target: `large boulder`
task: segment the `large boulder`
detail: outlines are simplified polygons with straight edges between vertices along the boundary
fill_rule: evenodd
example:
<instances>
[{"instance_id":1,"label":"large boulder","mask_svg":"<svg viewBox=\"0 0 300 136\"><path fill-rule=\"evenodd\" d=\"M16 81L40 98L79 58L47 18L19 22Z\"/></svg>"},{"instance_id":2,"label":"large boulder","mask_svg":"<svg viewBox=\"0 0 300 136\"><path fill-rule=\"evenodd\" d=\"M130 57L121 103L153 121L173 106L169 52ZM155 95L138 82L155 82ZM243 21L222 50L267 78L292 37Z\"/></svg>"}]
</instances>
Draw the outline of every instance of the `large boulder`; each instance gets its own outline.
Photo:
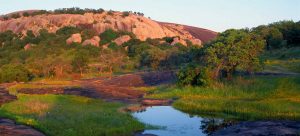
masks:
<instances>
[{"instance_id":1,"label":"large boulder","mask_svg":"<svg viewBox=\"0 0 300 136\"><path fill-rule=\"evenodd\" d=\"M79 33L75 33L77 34L72 34L71 37L66 40L66 43L69 45L73 43L81 43L82 41L81 34Z\"/></svg>"},{"instance_id":2,"label":"large boulder","mask_svg":"<svg viewBox=\"0 0 300 136\"><path fill-rule=\"evenodd\" d=\"M122 36L118 38L113 41L114 42L118 45L120 46L121 45L129 41L130 39L131 41L131 37L129 35L125 35L123 36Z\"/></svg>"},{"instance_id":3,"label":"large boulder","mask_svg":"<svg viewBox=\"0 0 300 136\"><path fill-rule=\"evenodd\" d=\"M187 46L187 45L186 41L180 38L180 37L177 37L173 38L173 43L172 41L171 45L176 45L178 43L183 44L181 45Z\"/></svg>"},{"instance_id":4,"label":"large boulder","mask_svg":"<svg viewBox=\"0 0 300 136\"><path fill-rule=\"evenodd\" d=\"M98 36L94 36L93 38L85 40L82 44L83 46L90 45L94 46L99 47L100 37Z\"/></svg>"},{"instance_id":5,"label":"large boulder","mask_svg":"<svg viewBox=\"0 0 300 136\"><path fill-rule=\"evenodd\" d=\"M201 46L202 45L202 41L198 39L192 39L190 40L194 46L195 45Z\"/></svg>"}]
</instances>

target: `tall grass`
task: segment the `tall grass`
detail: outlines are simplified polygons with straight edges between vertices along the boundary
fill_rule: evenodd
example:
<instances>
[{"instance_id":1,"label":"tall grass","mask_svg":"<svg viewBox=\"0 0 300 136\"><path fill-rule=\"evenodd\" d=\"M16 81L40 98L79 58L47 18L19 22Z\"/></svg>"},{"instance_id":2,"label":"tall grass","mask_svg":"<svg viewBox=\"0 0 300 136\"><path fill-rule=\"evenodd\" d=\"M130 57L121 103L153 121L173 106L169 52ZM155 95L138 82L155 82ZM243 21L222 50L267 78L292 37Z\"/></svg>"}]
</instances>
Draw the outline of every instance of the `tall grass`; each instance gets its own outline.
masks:
<instances>
[{"instance_id":1,"label":"tall grass","mask_svg":"<svg viewBox=\"0 0 300 136\"><path fill-rule=\"evenodd\" d=\"M169 87L170 88L161 87L151 92L152 94L146 97L157 98L179 98L173 105L176 108L183 111L194 114L199 114L205 116L219 116L224 118L228 118L242 120L272 119L300 119L300 77L276 77L268 76L270 77L248 78L250 79L236 78L233 82L221 83L217 83L209 87L187 87L179 88L175 86Z\"/></svg>"}]
</instances>

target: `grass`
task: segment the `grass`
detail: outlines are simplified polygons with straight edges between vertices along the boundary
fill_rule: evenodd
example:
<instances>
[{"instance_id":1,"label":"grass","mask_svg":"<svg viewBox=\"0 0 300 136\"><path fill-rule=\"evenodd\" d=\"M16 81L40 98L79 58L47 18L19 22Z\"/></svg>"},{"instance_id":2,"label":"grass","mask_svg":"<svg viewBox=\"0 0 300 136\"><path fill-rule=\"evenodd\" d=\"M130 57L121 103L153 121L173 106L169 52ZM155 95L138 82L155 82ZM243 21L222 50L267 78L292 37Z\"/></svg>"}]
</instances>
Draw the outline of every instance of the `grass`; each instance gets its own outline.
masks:
<instances>
[{"instance_id":1,"label":"grass","mask_svg":"<svg viewBox=\"0 0 300 136\"><path fill-rule=\"evenodd\" d=\"M185 87L181 88L174 86L164 86L151 91L147 97L154 98L175 98L179 99L172 105L176 108L185 112L206 116L220 117L229 119L246 120L271 119L283 119L300 120L300 77L270 77L261 77L245 79L241 78L236 78L233 82L221 83L217 83L209 87Z\"/></svg>"},{"instance_id":2,"label":"grass","mask_svg":"<svg viewBox=\"0 0 300 136\"><path fill-rule=\"evenodd\" d=\"M275 50L266 52L262 57L262 58L266 60L265 63L265 71L270 72L278 72L289 73L293 72L296 73L300 73L300 49L299 47L295 48L283 49Z\"/></svg>"},{"instance_id":3,"label":"grass","mask_svg":"<svg viewBox=\"0 0 300 136\"><path fill-rule=\"evenodd\" d=\"M33 89L49 88L58 87L80 87L80 85L72 83L71 81L62 81L52 80L54 81L48 80L42 80L40 81L39 81L28 83L17 84L8 88L9 92L13 95L17 95L18 94L17 90L20 89L26 88Z\"/></svg>"},{"instance_id":4,"label":"grass","mask_svg":"<svg viewBox=\"0 0 300 136\"><path fill-rule=\"evenodd\" d=\"M32 126L50 136L123 136L132 135L136 131L144 129L144 125L140 123L129 114L118 110L125 105L118 103L110 103L84 97L61 95L32 95L18 94L18 100L3 105L0 109L0 115L1 117L13 119L19 123Z\"/></svg>"}]
</instances>

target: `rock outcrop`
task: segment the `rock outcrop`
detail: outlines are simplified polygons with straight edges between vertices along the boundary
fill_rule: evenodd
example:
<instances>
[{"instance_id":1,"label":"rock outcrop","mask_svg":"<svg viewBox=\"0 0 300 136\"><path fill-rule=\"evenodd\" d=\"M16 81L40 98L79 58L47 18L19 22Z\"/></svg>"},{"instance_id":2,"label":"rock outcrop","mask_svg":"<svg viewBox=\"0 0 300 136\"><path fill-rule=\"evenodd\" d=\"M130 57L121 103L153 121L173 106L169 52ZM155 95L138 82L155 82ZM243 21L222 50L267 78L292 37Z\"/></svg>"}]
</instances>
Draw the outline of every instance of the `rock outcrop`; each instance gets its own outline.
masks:
<instances>
[{"instance_id":1,"label":"rock outcrop","mask_svg":"<svg viewBox=\"0 0 300 136\"><path fill-rule=\"evenodd\" d=\"M81 34L77 33L76 34L72 34L72 36L66 40L66 43L69 45L73 43L81 43L82 41Z\"/></svg>"},{"instance_id":2,"label":"rock outcrop","mask_svg":"<svg viewBox=\"0 0 300 136\"><path fill-rule=\"evenodd\" d=\"M231 126L218 131L212 134L212 136L296 136L300 134L300 122L294 121L245 121L247 122L242 122L236 125Z\"/></svg>"},{"instance_id":3,"label":"rock outcrop","mask_svg":"<svg viewBox=\"0 0 300 136\"><path fill-rule=\"evenodd\" d=\"M118 45L120 46L121 45L124 43L129 42L127 41L131 40L131 37L127 35L123 35L125 36L122 36L118 38L113 41L114 42Z\"/></svg>"},{"instance_id":4,"label":"rock outcrop","mask_svg":"<svg viewBox=\"0 0 300 136\"><path fill-rule=\"evenodd\" d=\"M82 44L83 46L90 45L94 46L99 47L100 37L98 36L94 36L93 38L85 40Z\"/></svg>"},{"instance_id":5,"label":"rock outcrop","mask_svg":"<svg viewBox=\"0 0 300 136\"><path fill-rule=\"evenodd\" d=\"M27 44L24 46L24 50L29 50L31 48L31 44L27 43L29 44Z\"/></svg>"},{"instance_id":6,"label":"rock outcrop","mask_svg":"<svg viewBox=\"0 0 300 136\"><path fill-rule=\"evenodd\" d=\"M187 45L186 41L178 37L174 37L176 38L173 38L173 43L172 41L171 45L176 45L177 43L181 44L185 46L187 46Z\"/></svg>"},{"instance_id":7,"label":"rock outcrop","mask_svg":"<svg viewBox=\"0 0 300 136\"><path fill-rule=\"evenodd\" d=\"M170 37L174 37L178 36L181 40L200 41L202 40L196 37L188 31L187 31L185 26L181 25L175 24L160 23L144 17L132 14L126 17L122 16L122 12L115 12L112 14L107 13L109 12L104 12L100 14L87 13L83 15L75 14L50 14L38 15L30 17L22 17L15 19L11 19L3 21L0 21L0 32L3 32L7 30L11 30L16 33L21 33L25 35L28 30L32 30L37 35L40 29L45 29L53 33L59 29L65 26L77 26L84 27L95 30L97 33L101 33L108 29L111 29L119 31L126 31L134 33L138 39L143 40L150 38L154 39L157 38ZM70 38L69 42L79 42L80 40L77 41L72 39L72 41Z\"/></svg>"}]
</instances>

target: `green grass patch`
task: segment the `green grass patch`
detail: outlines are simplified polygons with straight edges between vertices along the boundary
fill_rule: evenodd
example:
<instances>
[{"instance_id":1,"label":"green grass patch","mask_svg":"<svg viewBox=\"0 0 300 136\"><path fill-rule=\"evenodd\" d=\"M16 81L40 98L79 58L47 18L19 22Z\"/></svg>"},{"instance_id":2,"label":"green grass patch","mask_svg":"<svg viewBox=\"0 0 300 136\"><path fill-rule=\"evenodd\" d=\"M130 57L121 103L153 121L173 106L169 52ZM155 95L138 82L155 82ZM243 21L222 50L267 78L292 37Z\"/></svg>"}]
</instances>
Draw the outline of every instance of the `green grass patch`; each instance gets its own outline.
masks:
<instances>
[{"instance_id":1,"label":"green grass patch","mask_svg":"<svg viewBox=\"0 0 300 136\"><path fill-rule=\"evenodd\" d=\"M58 95L32 95L18 94L18 100L3 105L0 109L0 117L9 118L15 120L19 123L32 126L50 136L123 136L132 135L135 131L142 130L145 126L132 117L129 113L125 113L118 110L125 105L118 103L110 103L99 100L76 96Z\"/></svg>"},{"instance_id":2,"label":"green grass patch","mask_svg":"<svg viewBox=\"0 0 300 136\"><path fill-rule=\"evenodd\" d=\"M294 48L273 50L272 51L268 51L263 54L262 57L265 61L265 71L268 72L274 72L289 73L293 72L294 73L300 73L300 48L298 47L294 47Z\"/></svg>"},{"instance_id":3,"label":"green grass patch","mask_svg":"<svg viewBox=\"0 0 300 136\"><path fill-rule=\"evenodd\" d=\"M246 120L269 119L287 119L296 120L300 119L300 77L276 77L271 76L267 77L261 77L245 79L241 78L236 78L233 82L217 83L209 87L185 87L181 88L174 86L170 86L160 87L152 91L147 97L154 98L175 98L179 99L172 105L176 108L185 112L202 115L203 116L211 116L231 119Z\"/></svg>"}]
</instances>

